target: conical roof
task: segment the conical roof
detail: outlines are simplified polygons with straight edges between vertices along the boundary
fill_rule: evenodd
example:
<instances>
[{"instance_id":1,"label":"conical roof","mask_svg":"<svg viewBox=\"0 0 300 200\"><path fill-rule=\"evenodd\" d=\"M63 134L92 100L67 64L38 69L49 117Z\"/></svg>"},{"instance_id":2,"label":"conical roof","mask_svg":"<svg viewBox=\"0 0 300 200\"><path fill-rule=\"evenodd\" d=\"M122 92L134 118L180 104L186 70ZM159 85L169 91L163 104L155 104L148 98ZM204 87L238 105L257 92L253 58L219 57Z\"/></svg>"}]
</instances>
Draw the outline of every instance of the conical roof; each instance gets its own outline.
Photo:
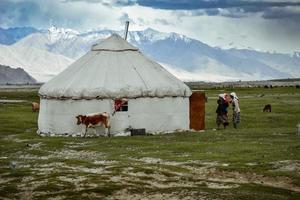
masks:
<instances>
[{"instance_id":1,"label":"conical roof","mask_svg":"<svg viewBox=\"0 0 300 200\"><path fill-rule=\"evenodd\" d=\"M177 96L186 97L191 95L190 89L181 81L167 71L157 63L147 58L135 47L130 44L118 35L114 34L99 44L92 47L92 50L73 63L62 72L46 83L40 88L39 93L43 98L69 98L76 99L107 98L120 98L125 97L129 98L146 97L172 97Z\"/></svg>"},{"instance_id":2,"label":"conical roof","mask_svg":"<svg viewBox=\"0 0 300 200\"><path fill-rule=\"evenodd\" d=\"M116 34L112 34L112 36L111 36L105 40L104 40L99 44L93 46L92 49L94 51L114 51L124 51L129 50L138 51L138 48L137 48L130 44L121 37L120 36Z\"/></svg>"}]
</instances>

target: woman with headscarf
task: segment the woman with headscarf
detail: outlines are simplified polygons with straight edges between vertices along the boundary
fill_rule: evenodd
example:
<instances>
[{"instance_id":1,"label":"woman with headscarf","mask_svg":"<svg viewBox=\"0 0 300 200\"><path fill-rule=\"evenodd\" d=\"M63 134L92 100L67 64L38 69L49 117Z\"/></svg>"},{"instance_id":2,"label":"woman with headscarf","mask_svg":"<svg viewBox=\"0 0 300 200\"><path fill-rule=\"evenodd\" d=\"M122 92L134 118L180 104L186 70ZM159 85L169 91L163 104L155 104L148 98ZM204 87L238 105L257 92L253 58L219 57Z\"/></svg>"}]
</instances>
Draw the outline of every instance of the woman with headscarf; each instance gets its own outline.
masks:
<instances>
[{"instance_id":1,"label":"woman with headscarf","mask_svg":"<svg viewBox=\"0 0 300 200\"><path fill-rule=\"evenodd\" d=\"M224 128L224 129L229 125L228 118L228 113L227 109L231 100L230 96L226 93L222 94L219 94L219 98L217 102L218 106L216 110L217 116L216 120L217 128L220 129L220 125L223 124Z\"/></svg>"},{"instance_id":2,"label":"woman with headscarf","mask_svg":"<svg viewBox=\"0 0 300 200\"><path fill-rule=\"evenodd\" d=\"M239 99L235 92L232 92L230 95L232 99L233 116L233 124L234 128L237 128L237 124L240 123L240 112L239 103Z\"/></svg>"}]
</instances>

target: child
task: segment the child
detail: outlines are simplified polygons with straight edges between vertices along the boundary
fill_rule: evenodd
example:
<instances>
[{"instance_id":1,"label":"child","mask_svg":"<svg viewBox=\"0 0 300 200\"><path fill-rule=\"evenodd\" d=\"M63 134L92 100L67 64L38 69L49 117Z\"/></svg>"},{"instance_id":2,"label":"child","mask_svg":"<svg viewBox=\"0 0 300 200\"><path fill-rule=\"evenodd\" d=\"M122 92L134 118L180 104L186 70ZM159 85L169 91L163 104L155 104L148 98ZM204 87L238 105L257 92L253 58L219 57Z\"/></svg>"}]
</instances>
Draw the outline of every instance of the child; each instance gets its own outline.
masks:
<instances>
[{"instance_id":1,"label":"child","mask_svg":"<svg viewBox=\"0 0 300 200\"><path fill-rule=\"evenodd\" d=\"M240 123L240 112L239 103L239 99L235 92L232 92L230 95L232 99L233 116L233 124L234 128L237 128L237 124Z\"/></svg>"}]
</instances>

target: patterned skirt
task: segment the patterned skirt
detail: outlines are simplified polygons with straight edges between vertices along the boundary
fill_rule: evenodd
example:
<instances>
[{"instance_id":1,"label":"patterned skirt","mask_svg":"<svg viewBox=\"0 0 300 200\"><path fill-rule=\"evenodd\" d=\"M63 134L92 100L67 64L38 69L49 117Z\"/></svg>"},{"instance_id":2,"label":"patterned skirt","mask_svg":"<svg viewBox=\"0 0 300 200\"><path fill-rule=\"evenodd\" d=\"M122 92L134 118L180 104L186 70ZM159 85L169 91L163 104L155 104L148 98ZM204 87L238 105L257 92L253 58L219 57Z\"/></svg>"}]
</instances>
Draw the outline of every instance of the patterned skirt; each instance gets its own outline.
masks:
<instances>
[{"instance_id":1,"label":"patterned skirt","mask_svg":"<svg viewBox=\"0 0 300 200\"><path fill-rule=\"evenodd\" d=\"M240 118L240 112L236 113L234 111L233 116L233 123L238 124L236 123L240 123L241 119Z\"/></svg>"},{"instance_id":2,"label":"patterned skirt","mask_svg":"<svg viewBox=\"0 0 300 200\"><path fill-rule=\"evenodd\" d=\"M222 114L220 113L217 114L216 122L217 124L221 124L228 123L228 115L223 113Z\"/></svg>"}]
</instances>

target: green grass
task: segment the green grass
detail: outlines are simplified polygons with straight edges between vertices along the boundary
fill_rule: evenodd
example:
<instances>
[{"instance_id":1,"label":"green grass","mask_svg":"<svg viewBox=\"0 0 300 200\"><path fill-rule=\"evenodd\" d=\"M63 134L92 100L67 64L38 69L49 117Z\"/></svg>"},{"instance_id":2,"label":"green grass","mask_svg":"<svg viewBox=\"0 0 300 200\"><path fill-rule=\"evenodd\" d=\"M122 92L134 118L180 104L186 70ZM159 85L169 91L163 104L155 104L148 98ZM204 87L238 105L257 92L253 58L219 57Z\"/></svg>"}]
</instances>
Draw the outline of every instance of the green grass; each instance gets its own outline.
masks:
<instances>
[{"instance_id":1,"label":"green grass","mask_svg":"<svg viewBox=\"0 0 300 200\"><path fill-rule=\"evenodd\" d=\"M191 132L149 136L102 138L82 138L40 137L36 134L38 113L31 112L31 101L38 101L37 91L0 91L0 99L12 99L27 100L22 103L10 103L0 104L0 198L21 198L30 191L31 199L46 199L54 196L67 199L96 198L103 198L112 196L121 191L126 190L126 195L164 194L195 198L199 195L209 199L297 199L300 191L300 174L299 170L300 158L300 135L296 135L296 126L300 121L300 89L286 87L269 89L259 88L244 88L234 89L240 98L241 113L242 121L237 130L230 127L225 130L214 131L215 125L215 114L217 95L228 90L213 89L205 90L208 100L206 107L206 132ZM237 173L249 178L248 183L240 183L236 179L233 184L238 184L237 188L218 189L210 188L203 181L210 182L209 175L217 176L219 172L224 175L218 177L221 185L228 174ZM251 175L259 177L263 177L276 183L284 180L288 183L288 187L278 187L251 182ZM290 160L299 165L297 169L284 171L274 163L285 160ZM265 104L272 104L272 113L263 113L262 109ZM149 162L142 161L144 157L156 158ZM12 169L11 162L16 162L16 169ZM64 179L72 176L75 181ZM179 187L178 183L190 183ZM39 143L39 147L29 147ZM100 165L97 161L104 161ZM210 166L209 163L218 163ZM82 178L75 182L78 177ZM156 187L155 184L163 185Z\"/></svg>"}]
</instances>

